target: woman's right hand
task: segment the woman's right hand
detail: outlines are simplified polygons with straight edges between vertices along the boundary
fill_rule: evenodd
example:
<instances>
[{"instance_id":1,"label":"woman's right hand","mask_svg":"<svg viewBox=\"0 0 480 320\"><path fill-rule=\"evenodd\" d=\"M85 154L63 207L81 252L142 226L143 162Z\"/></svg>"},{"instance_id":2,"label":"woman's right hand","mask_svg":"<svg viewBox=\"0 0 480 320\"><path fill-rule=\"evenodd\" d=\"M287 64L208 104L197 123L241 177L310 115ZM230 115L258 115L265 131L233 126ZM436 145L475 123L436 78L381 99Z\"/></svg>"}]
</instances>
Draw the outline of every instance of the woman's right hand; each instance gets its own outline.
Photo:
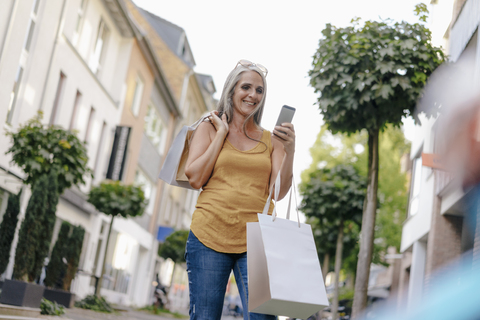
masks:
<instances>
[{"instance_id":1,"label":"woman's right hand","mask_svg":"<svg viewBox=\"0 0 480 320\"><path fill-rule=\"evenodd\" d=\"M225 138L226 137L229 131L229 125L227 119L226 114L224 113L221 118L217 116L219 112L216 110L211 112L211 116L209 118L211 122L214 126L218 134L223 134Z\"/></svg>"}]
</instances>

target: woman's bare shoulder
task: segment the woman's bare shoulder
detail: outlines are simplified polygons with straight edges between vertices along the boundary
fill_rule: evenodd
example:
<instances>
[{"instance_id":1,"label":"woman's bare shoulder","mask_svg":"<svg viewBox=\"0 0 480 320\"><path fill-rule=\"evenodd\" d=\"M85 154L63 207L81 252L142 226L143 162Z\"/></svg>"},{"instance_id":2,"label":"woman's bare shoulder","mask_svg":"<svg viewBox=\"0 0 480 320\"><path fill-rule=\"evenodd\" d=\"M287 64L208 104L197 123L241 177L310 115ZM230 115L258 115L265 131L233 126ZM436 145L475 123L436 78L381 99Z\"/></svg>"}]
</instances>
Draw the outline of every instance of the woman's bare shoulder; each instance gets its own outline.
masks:
<instances>
[{"instance_id":1,"label":"woman's bare shoulder","mask_svg":"<svg viewBox=\"0 0 480 320\"><path fill-rule=\"evenodd\" d=\"M199 125L196 130L195 136L196 135L205 136L209 136L211 139L213 134L213 136L214 136L216 132L215 128L212 123L208 120L206 120L199 124Z\"/></svg>"}]
</instances>

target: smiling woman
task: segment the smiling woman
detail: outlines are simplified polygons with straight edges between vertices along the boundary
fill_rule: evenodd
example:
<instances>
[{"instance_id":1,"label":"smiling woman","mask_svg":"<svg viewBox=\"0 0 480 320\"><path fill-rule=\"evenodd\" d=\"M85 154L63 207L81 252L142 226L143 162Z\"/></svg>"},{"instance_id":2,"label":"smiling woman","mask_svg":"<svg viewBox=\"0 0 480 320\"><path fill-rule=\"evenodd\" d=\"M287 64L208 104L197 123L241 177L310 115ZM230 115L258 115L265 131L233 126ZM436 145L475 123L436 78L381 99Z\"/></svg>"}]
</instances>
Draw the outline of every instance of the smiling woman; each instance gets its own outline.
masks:
<instances>
[{"instance_id":1,"label":"smiling woman","mask_svg":"<svg viewBox=\"0 0 480 320\"><path fill-rule=\"evenodd\" d=\"M233 271L238 285L244 311L244 319L275 319L275 316L247 312L248 308L248 285L246 243L246 223L258 221L257 213L262 211L277 175L282 175L279 199L283 198L291 186L295 139L294 126L289 122L273 129L274 135L260 126L266 97L266 67L242 59L227 77L217 109L211 113L209 120L200 124L192 140L185 169L185 173L193 187L202 189L192 218L191 229L186 248L186 257L190 291L190 319L220 319L229 275Z\"/></svg>"}]
</instances>

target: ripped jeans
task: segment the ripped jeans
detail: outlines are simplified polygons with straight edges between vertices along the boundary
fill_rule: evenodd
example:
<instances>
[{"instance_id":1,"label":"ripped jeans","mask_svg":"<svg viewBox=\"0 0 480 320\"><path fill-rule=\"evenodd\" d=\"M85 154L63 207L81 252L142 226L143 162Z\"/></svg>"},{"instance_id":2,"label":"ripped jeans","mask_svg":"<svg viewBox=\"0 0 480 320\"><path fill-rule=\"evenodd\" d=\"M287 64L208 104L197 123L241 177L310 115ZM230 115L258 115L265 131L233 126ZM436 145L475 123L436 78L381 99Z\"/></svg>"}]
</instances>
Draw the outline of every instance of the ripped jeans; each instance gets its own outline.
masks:
<instances>
[{"instance_id":1,"label":"ripped jeans","mask_svg":"<svg viewBox=\"0 0 480 320\"><path fill-rule=\"evenodd\" d=\"M243 315L244 320L273 320L278 319L274 316L248 312L248 289L247 266L247 253L234 254L221 253L208 248L201 243L194 234L190 231L187 242L185 255L189 282L190 300L190 307L189 312L191 320L221 320L226 289L232 268L234 273L244 312Z\"/></svg>"}]
</instances>

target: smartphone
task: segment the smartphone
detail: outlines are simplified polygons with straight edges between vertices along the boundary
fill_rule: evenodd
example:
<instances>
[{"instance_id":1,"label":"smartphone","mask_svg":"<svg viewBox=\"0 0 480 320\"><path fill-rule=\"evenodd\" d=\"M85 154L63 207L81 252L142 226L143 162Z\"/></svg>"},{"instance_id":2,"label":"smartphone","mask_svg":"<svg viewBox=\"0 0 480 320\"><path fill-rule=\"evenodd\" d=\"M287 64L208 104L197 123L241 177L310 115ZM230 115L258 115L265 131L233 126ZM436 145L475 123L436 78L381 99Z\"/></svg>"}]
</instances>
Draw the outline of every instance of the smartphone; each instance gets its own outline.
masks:
<instances>
[{"instance_id":1,"label":"smartphone","mask_svg":"<svg viewBox=\"0 0 480 320\"><path fill-rule=\"evenodd\" d=\"M284 105L281 110L278 118L276 124L276 126L281 126L282 123L291 123L295 112L296 110L295 108L285 105ZM280 132L285 133L285 132L279 130Z\"/></svg>"}]
</instances>

